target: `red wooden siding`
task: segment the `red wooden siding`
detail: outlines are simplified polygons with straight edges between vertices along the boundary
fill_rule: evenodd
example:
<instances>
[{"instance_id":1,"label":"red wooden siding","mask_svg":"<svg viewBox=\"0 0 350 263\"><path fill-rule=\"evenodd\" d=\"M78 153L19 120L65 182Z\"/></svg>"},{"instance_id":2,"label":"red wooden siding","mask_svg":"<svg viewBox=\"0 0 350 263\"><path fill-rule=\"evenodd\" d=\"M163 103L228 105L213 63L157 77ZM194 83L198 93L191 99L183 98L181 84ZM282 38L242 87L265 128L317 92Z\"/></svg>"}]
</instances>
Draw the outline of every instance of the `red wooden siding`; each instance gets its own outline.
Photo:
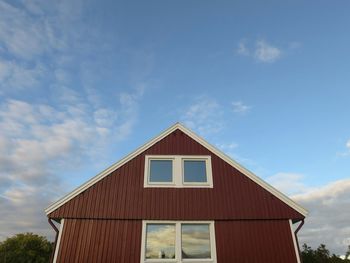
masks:
<instances>
[{"instance_id":1,"label":"red wooden siding","mask_svg":"<svg viewBox=\"0 0 350 263\"><path fill-rule=\"evenodd\" d=\"M85 263L90 262L126 262L131 263L136 262L140 263L141 240L142 226L142 221L136 220L92 220L70 219L65 219L64 226L57 258L57 262L81 262Z\"/></svg>"},{"instance_id":2,"label":"red wooden siding","mask_svg":"<svg viewBox=\"0 0 350 263\"><path fill-rule=\"evenodd\" d=\"M201 145L179 130L177 130L101 180L91 187L48 215L52 218L139 219L196 220L235 219L301 219L305 217L274 196ZM143 188L145 154L172 155L212 155L213 182L214 188Z\"/></svg>"},{"instance_id":3,"label":"red wooden siding","mask_svg":"<svg viewBox=\"0 0 350 263\"><path fill-rule=\"evenodd\" d=\"M215 222L217 256L217 262L224 263L240 262L241 263L256 263L267 262L271 263L275 262L292 263L297 263L297 259L289 223L288 220L260 220L252 221L246 220L244 221L219 221Z\"/></svg>"},{"instance_id":4,"label":"red wooden siding","mask_svg":"<svg viewBox=\"0 0 350 263\"><path fill-rule=\"evenodd\" d=\"M88 220L66 219L64 224L64 228L57 260L57 262L117 262L140 263L142 220ZM277 263L296 263L297 261L288 220L255 220L249 221L245 220L243 221L216 221L215 225L217 258L217 262L224 263L240 262L247 263L258 263L262 262Z\"/></svg>"}]
</instances>

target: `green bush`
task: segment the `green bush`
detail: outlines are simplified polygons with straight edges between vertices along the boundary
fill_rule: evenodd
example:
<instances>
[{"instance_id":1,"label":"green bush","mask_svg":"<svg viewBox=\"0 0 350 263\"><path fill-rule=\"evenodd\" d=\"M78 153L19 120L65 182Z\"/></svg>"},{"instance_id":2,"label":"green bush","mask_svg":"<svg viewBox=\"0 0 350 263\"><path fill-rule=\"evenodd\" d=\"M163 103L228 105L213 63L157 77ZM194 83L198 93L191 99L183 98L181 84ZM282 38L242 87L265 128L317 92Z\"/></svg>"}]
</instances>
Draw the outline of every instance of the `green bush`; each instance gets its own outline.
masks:
<instances>
[{"instance_id":1,"label":"green bush","mask_svg":"<svg viewBox=\"0 0 350 263\"><path fill-rule=\"evenodd\" d=\"M45 237L33 234L34 233L27 233L23 234L18 234L12 237L8 238L0 243L0 263L43 263L49 262L53 247L53 244L48 241Z\"/></svg>"}]
</instances>

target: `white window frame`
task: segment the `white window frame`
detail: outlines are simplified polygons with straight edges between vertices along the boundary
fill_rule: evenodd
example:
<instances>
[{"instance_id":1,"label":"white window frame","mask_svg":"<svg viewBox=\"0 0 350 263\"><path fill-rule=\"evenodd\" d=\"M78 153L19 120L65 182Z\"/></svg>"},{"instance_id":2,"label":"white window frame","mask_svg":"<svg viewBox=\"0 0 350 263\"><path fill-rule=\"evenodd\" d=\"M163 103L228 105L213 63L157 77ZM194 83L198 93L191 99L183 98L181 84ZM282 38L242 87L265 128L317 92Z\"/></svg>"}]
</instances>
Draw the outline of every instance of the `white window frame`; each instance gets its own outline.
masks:
<instances>
[{"instance_id":1,"label":"white window frame","mask_svg":"<svg viewBox=\"0 0 350 263\"><path fill-rule=\"evenodd\" d=\"M145 155L144 184L144 188L155 187L163 187L186 188L213 188L212 169L211 160L211 156L201 155L196 156L192 155ZM172 172L173 170L173 178L172 182L150 182L150 160L172 160L173 167ZM184 182L184 160L192 160L205 161L206 165L206 172L207 182Z\"/></svg>"},{"instance_id":2,"label":"white window frame","mask_svg":"<svg viewBox=\"0 0 350 263\"><path fill-rule=\"evenodd\" d=\"M141 243L141 254L140 263L166 263L170 262L175 263L197 262L210 263L217 263L216 251L215 230L214 221L175 221L147 220L143 220ZM147 224L175 224L175 259L145 259L146 253L146 248ZM182 233L181 228L181 224L208 224L209 226L210 239L211 259L181 259L182 255L181 251L182 249L181 234Z\"/></svg>"}]
</instances>

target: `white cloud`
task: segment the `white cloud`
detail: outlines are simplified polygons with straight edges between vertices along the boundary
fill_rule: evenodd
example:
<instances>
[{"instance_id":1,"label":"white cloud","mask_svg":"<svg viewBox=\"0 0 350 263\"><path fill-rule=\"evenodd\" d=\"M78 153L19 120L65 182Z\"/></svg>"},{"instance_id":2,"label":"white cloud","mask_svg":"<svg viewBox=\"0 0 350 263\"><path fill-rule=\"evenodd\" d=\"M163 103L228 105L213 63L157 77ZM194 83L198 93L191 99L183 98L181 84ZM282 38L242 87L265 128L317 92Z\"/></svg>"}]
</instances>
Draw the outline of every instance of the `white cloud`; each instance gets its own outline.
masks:
<instances>
[{"instance_id":1,"label":"white cloud","mask_svg":"<svg viewBox=\"0 0 350 263\"><path fill-rule=\"evenodd\" d=\"M247 45L245 40L241 40L238 44L237 50L236 51L238 55L244 56L251 57L260 62L267 63L272 63L276 61L281 58L282 54L283 54L282 49L272 45L266 41L264 40L257 40L254 48L249 48Z\"/></svg>"},{"instance_id":2,"label":"white cloud","mask_svg":"<svg viewBox=\"0 0 350 263\"><path fill-rule=\"evenodd\" d=\"M200 134L205 135L211 134L219 132L223 128L224 124L222 117L223 116L223 112L222 108L215 99L209 98L205 96L201 96L194 101L185 111L183 119L184 124L193 129L197 130Z\"/></svg>"},{"instance_id":3,"label":"white cloud","mask_svg":"<svg viewBox=\"0 0 350 263\"><path fill-rule=\"evenodd\" d=\"M302 205L309 210L309 214L305 221L305 225L299 233L301 243L306 243L315 248L321 243L325 243L332 253L340 255L344 254L349 244L350 246L350 229L349 225L350 211L350 178L329 183L324 186L309 190L304 193L292 196L294 200Z\"/></svg>"},{"instance_id":4,"label":"white cloud","mask_svg":"<svg viewBox=\"0 0 350 263\"><path fill-rule=\"evenodd\" d=\"M0 2L0 34L0 42L6 51L19 58L27 60L36 59L42 55L52 51L61 51L71 46L73 41L78 40L81 33L85 32L82 27L80 31L73 31L72 23L75 28L80 25L76 22L80 19L83 6L83 1L79 0L66 0L50 2L43 0L33 0L31 1L22 1L21 6L13 5L4 1ZM83 43L79 43L82 48Z\"/></svg>"},{"instance_id":5,"label":"white cloud","mask_svg":"<svg viewBox=\"0 0 350 263\"><path fill-rule=\"evenodd\" d=\"M42 208L46 206L50 196L55 194L55 190L58 190L54 181L48 190L47 187L38 186L34 188L31 186L13 186L5 192L6 197L0 195L0 207L2 215L0 219L0 240L2 240L8 236L17 233L31 231L41 235L48 236L53 239L54 231L48 231L47 220L43 212Z\"/></svg>"},{"instance_id":6,"label":"white cloud","mask_svg":"<svg viewBox=\"0 0 350 263\"><path fill-rule=\"evenodd\" d=\"M39 64L32 66L27 66L21 63L17 63L14 61L7 61L0 58L0 87L8 89L15 89L17 90L34 87L38 86L39 82L43 77L46 71L44 66Z\"/></svg>"},{"instance_id":7,"label":"white cloud","mask_svg":"<svg viewBox=\"0 0 350 263\"><path fill-rule=\"evenodd\" d=\"M346 146L349 150L350 148L350 139L349 139L346 144Z\"/></svg>"},{"instance_id":8,"label":"white cloud","mask_svg":"<svg viewBox=\"0 0 350 263\"><path fill-rule=\"evenodd\" d=\"M266 63L270 63L274 62L280 58L282 54L282 50L270 44L263 40L259 40L258 42L257 40L254 56L258 61Z\"/></svg>"},{"instance_id":9,"label":"white cloud","mask_svg":"<svg viewBox=\"0 0 350 263\"><path fill-rule=\"evenodd\" d=\"M48 68L42 61L41 56L47 53L54 48L50 43L47 33L52 24L43 17L38 18L32 16L24 10L1 0L0 5L0 35L0 44L2 51L0 54L0 87L2 91L22 90L26 88L38 87L40 83L47 74ZM3 54L11 55L9 56L1 56Z\"/></svg>"},{"instance_id":10,"label":"white cloud","mask_svg":"<svg viewBox=\"0 0 350 263\"><path fill-rule=\"evenodd\" d=\"M305 220L305 224L298 235L300 244L306 243L316 249L321 243L325 244L329 248L331 252L340 255L344 254L348 245L350 245L350 229L349 225L350 211L350 179L346 179L332 182L320 187L308 187L304 182L305 175L295 173L279 173L266 179L267 181L279 190L291 196L292 199L309 211L309 213Z\"/></svg>"},{"instance_id":11,"label":"white cloud","mask_svg":"<svg viewBox=\"0 0 350 263\"><path fill-rule=\"evenodd\" d=\"M43 0L34 0L32 1L22 1L17 5L12 5L11 2L0 1L0 50L0 82L1 94L10 93L16 90L34 87L38 89L41 88L46 90L53 86L57 89L57 83L66 84L71 80L70 75L66 72L76 73L71 70L81 70L82 66L72 62L74 58L79 57L79 63L83 64L84 60L82 54L91 54L92 47L101 40L101 36L97 36L85 25L80 20L83 7L81 0L66 0L51 2ZM96 45L102 50L104 48L100 45ZM53 78L58 82L53 82Z\"/></svg>"},{"instance_id":12,"label":"white cloud","mask_svg":"<svg viewBox=\"0 0 350 263\"><path fill-rule=\"evenodd\" d=\"M293 194L302 193L308 190L309 188L303 183L304 175L297 173L289 173L281 172L267 178L266 179L267 182L285 194L291 195Z\"/></svg>"},{"instance_id":13,"label":"white cloud","mask_svg":"<svg viewBox=\"0 0 350 263\"><path fill-rule=\"evenodd\" d=\"M240 101L235 101L237 102L232 102L233 110L235 113L239 113L242 114L248 112L251 108L251 106L249 106Z\"/></svg>"},{"instance_id":14,"label":"white cloud","mask_svg":"<svg viewBox=\"0 0 350 263\"><path fill-rule=\"evenodd\" d=\"M46 48L44 47L46 46L44 36L41 32L42 32L43 28L38 27L38 24L35 24L33 20L26 13L21 11L13 6L5 2L0 2L0 13L2 14L0 20L0 39L3 44L8 51L18 56L28 58L28 57L42 53Z\"/></svg>"},{"instance_id":15,"label":"white cloud","mask_svg":"<svg viewBox=\"0 0 350 263\"><path fill-rule=\"evenodd\" d=\"M63 184L62 179L59 175L75 169L83 162L95 161L103 158L108 152L108 145L116 143L126 138L131 132L137 119L138 109L138 102L142 95L139 91L120 94L120 101L115 103L115 108L101 108L95 109L82 97L76 97L73 103L68 100L59 107L55 107L44 104L36 104L18 100L8 100L0 105L0 205L1 216L0 221L0 239L19 232L31 231L50 236L52 232L49 226L45 221L45 217L42 210L51 202L66 191L67 186Z\"/></svg>"}]
</instances>

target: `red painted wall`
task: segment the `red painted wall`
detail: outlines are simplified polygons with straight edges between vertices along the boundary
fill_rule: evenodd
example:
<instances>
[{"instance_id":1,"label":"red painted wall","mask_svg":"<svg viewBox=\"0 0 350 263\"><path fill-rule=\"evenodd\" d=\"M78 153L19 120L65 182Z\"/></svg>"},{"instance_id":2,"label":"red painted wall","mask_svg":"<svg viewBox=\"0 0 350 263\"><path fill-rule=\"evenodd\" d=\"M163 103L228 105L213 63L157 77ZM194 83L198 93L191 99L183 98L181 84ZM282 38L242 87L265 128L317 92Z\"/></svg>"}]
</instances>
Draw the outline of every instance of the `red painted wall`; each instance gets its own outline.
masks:
<instances>
[{"instance_id":1,"label":"red painted wall","mask_svg":"<svg viewBox=\"0 0 350 263\"><path fill-rule=\"evenodd\" d=\"M124 263L140 262L141 240L142 222L138 220L91 220L69 219L65 219L57 260L56 262L80 262L84 263L91 262L115 262Z\"/></svg>"},{"instance_id":2,"label":"red painted wall","mask_svg":"<svg viewBox=\"0 0 350 263\"><path fill-rule=\"evenodd\" d=\"M140 258L141 244L142 220L91 220L65 219L60 249L58 255L57 262L115 262L140 263ZM245 263L297 263L290 227L288 220L244 220L242 221L216 221L215 225L217 256L217 262L222 263L230 263L234 262Z\"/></svg>"},{"instance_id":3,"label":"red painted wall","mask_svg":"<svg viewBox=\"0 0 350 263\"><path fill-rule=\"evenodd\" d=\"M179 130L172 133L85 191L56 210L49 214L50 218L122 219L204 220L261 219L301 219L305 217L294 210L221 159ZM178 155L211 155L212 159L213 179L214 188L193 189L185 188L143 188L145 154Z\"/></svg>"},{"instance_id":4,"label":"red painted wall","mask_svg":"<svg viewBox=\"0 0 350 263\"><path fill-rule=\"evenodd\" d=\"M275 262L286 263L297 263L297 260L289 222L286 220L255 220L249 221L246 220L242 221L221 221L215 222L217 257L217 261L220 263L227 263L238 262L242 263L246 262L253 263L271 263Z\"/></svg>"}]
</instances>

